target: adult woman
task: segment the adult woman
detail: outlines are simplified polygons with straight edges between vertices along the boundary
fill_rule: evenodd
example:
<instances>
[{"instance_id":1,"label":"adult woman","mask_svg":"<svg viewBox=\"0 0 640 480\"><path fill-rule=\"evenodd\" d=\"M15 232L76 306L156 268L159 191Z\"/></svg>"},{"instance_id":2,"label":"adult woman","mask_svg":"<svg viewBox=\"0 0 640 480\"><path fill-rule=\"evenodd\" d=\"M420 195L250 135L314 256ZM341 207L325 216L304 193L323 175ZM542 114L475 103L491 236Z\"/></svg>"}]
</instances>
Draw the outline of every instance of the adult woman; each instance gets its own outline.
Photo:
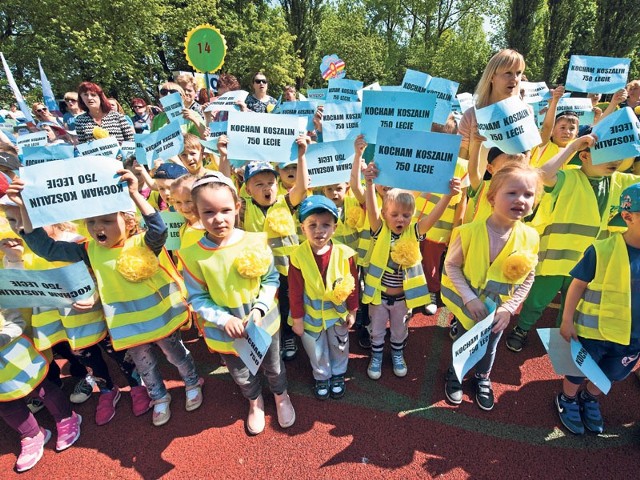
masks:
<instances>
[{"instance_id":1,"label":"adult woman","mask_svg":"<svg viewBox=\"0 0 640 480\"><path fill-rule=\"evenodd\" d=\"M286 85L284 89L283 94L283 101L289 102L293 101L297 101L297 94L296 87L290 85Z\"/></svg>"},{"instance_id":2,"label":"adult woman","mask_svg":"<svg viewBox=\"0 0 640 480\"><path fill-rule=\"evenodd\" d=\"M37 121L38 123L43 122L50 122L58 125L63 126L63 122L57 117L52 114L44 103L40 102L37 102L32 105L32 113Z\"/></svg>"},{"instance_id":3,"label":"adult woman","mask_svg":"<svg viewBox=\"0 0 640 480\"><path fill-rule=\"evenodd\" d=\"M194 76L190 74L181 74L176 79L176 83L181 86L184 92L183 98L185 107L195 111L202 116L203 113L201 105L195 100L198 92L198 87Z\"/></svg>"},{"instance_id":4,"label":"adult woman","mask_svg":"<svg viewBox=\"0 0 640 480\"><path fill-rule=\"evenodd\" d=\"M224 73L219 76L217 87L217 98L229 92L242 89L240 83L234 75ZM228 118L228 111L208 111L205 107L205 120L207 125L213 121L226 121ZM243 102L239 101L235 103L242 107Z\"/></svg>"},{"instance_id":5,"label":"adult woman","mask_svg":"<svg viewBox=\"0 0 640 480\"><path fill-rule=\"evenodd\" d=\"M78 103L78 96L77 92L66 92L64 95L64 101L66 105L67 111L63 116L63 121L64 125L67 130L75 131L75 118L83 112Z\"/></svg>"},{"instance_id":6,"label":"adult woman","mask_svg":"<svg viewBox=\"0 0 640 480\"><path fill-rule=\"evenodd\" d=\"M246 100L240 104L242 111L252 111L258 113L270 113L277 103L277 100L267 94L268 82L267 77L261 72L257 72L253 78L253 87L254 93L247 96Z\"/></svg>"},{"instance_id":7,"label":"adult woman","mask_svg":"<svg viewBox=\"0 0 640 480\"><path fill-rule=\"evenodd\" d=\"M108 131L110 136L114 136L120 142L134 140L134 130L125 117L125 116L113 110L111 104L101 88L101 87L91 82L82 82L78 88L78 92L80 108L85 112L76 117L76 130L79 143L85 143L94 140L94 128L99 127Z\"/></svg>"},{"instance_id":8,"label":"adult woman","mask_svg":"<svg viewBox=\"0 0 640 480\"><path fill-rule=\"evenodd\" d=\"M521 54L514 50L504 49L497 53L490 59L476 88L476 99L475 104L476 108L482 108L520 94L520 83L525 67L525 61ZM465 159L469 159L469 145L471 133L478 128L474 108L469 108L464 114L459 125L459 132L462 137L459 156Z\"/></svg>"},{"instance_id":9,"label":"adult woman","mask_svg":"<svg viewBox=\"0 0 640 480\"><path fill-rule=\"evenodd\" d=\"M132 98L131 104L134 114L131 118L136 133L146 133L150 131L152 120L154 116L151 110L142 98Z\"/></svg>"},{"instance_id":10,"label":"adult woman","mask_svg":"<svg viewBox=\"0 0 640 480\"><path fill-rule=\"evenodd\" d=\"M206 127L204 120L201 115L195 111L185 107L182 111L183 117L189 121L186 126L182 126L183 133L191 133L204 139L204 134ZM163 97L173 93L180 93L184 103L186 106L186 100L184 91L181 86L176 83L170 82L165 82L160 89L160 95ZM169 122L168 118L165 112L161 112L153 118L151 126L151 132L154 132L158 130Z\"/></svg>"}]
</instances>

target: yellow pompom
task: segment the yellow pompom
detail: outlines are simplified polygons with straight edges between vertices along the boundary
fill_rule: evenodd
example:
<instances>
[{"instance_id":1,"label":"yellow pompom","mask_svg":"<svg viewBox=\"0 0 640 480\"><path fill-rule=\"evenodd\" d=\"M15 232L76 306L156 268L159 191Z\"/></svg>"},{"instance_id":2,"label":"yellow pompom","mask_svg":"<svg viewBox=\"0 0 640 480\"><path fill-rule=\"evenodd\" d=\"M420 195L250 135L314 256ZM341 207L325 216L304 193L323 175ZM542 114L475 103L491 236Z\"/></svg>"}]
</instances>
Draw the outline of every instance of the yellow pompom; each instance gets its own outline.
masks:
<instances>
[{"instance_id":1,"label":"yellow pompom","mask_svg":"<svg viewBox=\"0 0 640 480\"><path fill-rule=\"evenodd\" d=\"M93 130L92 132L94 139L99 139L106 138L110 136L110 134L106 129L96 126Z\"/></svg>"},{"instance_id":2,"label":"yellow pompom","mask_svg":"<svg viewBox=\"0 0 640 480\"><path fill-rule=\"evenodd\" d=\"M273 104L268 104L266 108L267 113L271 113L275 108L275 105Z\"/></svg>"},{"instance_id":3,"label":"yellow pompom","mask_svg":"<svg viewBox=\"0 0 640 480\"><path fill-rule=\"evenodd\" d=\"M404 268L412 266L418 263L422 259L418 242L410 239L400 239L391 247L390 257L395 263Z\"/></svg>"},{"instance_id":4,"label":"yellow pompom","mask_svg":"<svg viewBox=\"0 0 640 480\"><path fill-rule=\"evenodd\" d=\"M332 291L328 292L328 296L334 304L338 305L344 303L355 288L355 280L351 274L349 274L344 278L337 280L334 285Z\"/></svg>"},{"instance_id":5,"label":"yellow pompom","mask_svg":"<svg viewBox=\"0 0 640 480\"><path fill-rule=\"evenodd\" d=\"M138 283L142 282L150 278L158 271L159 265L158 257L148 248L139 246L134 246L123 249L116 262L116 269L128 282Z\"/></svg>"},{"instance_id":6,"label":"yellow pompom","mask_svg":"<svg viewBox=\"0 0 640 480\"><path fill-rule=\"evenodd\" d=\"M503 265L503 274L509 281L515 281L527 275L536 265L538 261L538 256L530 252L515 252L508 256Z\"/></svg>"},{"instance_id":7,"label":"yellow pompom","mask_svg":"<svg viewBox=\"0 0 640 480\"><path fill-rule=\"evenodd\" d=\"M280 236L287 236L295 233L295 226L293 218L287 207L278 207L274 208L271 208L268 213L265 220L266 227L275 233Z\"/></svg>"},{"instance_id":8,"label":"yellow pompom","mask_svg":"<svg viewBox=\"0 0 640 480\"><path fill-rule=\"evenodd\" d=\"M243 250L241 255L236 258L235 265L240 275L245 278L257 278L266 274L273 260L273 255L271 250L266 246Z\"/></svg>"},{"instance_id":9,"label":"yellow pompom","mask_svg":"<svg viewBox=\"0 0 640 480\"><path fill-rule=\"evenodd\" d=\"M364 212L362 208L358 207L354 207L347 210L345 218L345 224L352 229L361 228L363 224L364 216Z\"/></svg>"}]
</instances>

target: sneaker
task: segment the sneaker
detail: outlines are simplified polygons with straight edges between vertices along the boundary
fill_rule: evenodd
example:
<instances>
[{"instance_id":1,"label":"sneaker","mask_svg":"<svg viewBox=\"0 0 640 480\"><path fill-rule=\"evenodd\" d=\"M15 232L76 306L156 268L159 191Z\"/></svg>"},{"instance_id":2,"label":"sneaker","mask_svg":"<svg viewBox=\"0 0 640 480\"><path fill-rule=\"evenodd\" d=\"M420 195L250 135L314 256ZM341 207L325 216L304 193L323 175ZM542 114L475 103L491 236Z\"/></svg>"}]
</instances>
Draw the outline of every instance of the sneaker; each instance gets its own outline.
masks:
<instances>
[{"instance_id":1,"label":"sneaker","mask_svg":"<svg viewBox=\"0 0 640 480\"><path fill-rule=\"evenodd\" d=\"M462 403L463 392L461 383L458 380L454 370L451 368L449 368L446 375L445 380L445 394L446 398L450 403L454 405L458 405Z\"/></svg>"},{"instance_id":2,"label":"sneaker","mask_svg":"<svg viewBox=\"0 0 640 480\"><path fill-rule=\"evenodd\" d=\"M116 412L116 406L121 397L120 390L116 387L110 391L100 394L97 407L95 420L97 425L100 426L104 425L111 421L114 417Z\"/></svg>"},{"instance_id":3,"label":"sneaker","mask_svg":"<svg viewBox=\"0 0 640 480\"><path fill-rule=\"evenodd\" d=\"M372 352L369 363L367 371L369 378L376 380L380 378L381 376L382 360L383 352Z\"/></svg>"},{"instance_id":4,"label":"sneaker","mask_svg":"<svg viewBox=\"0 0 640 480\"><path fill-rule=\"evenodd\" d=\"M82 416L73 412L71 416L62 420L56 424L57 432L56 451L60 452L70 447L77 441L80 436L80 427L82 420Z\"/></svg>"},{"instance_id":5,"label":"sneaker","mask_svg":"<svg viewBox=\"0 0 640 480\"><path fill-rule=\"evenodd\" d=\"M490 379L486 378L476 378L476 390L475 397L477 405L483 410L488 411L492 410L495 404L494 395Z\"/></svg>"},{"instance_id":6,"label":"sneaker","mask_svg":"<svg viewBox=\"0 0 640 480\"><path fill-rule=\"evenodd\" d=\"M51 432L48 430L41 427L39 433L32 437L26 437L21 440L21 452L16 462L15 467L17 472L23 472L31 469L37 464L43 455L44 447L51 437Z\"/></svg>"},{"instance_id":7,"label":"sneaker","mask_svg":"<svg viewBox=\"0 0 640 480\"><path fill-rule=\"evenodd\" d=\"M587 400L581 395L579 395L580 414L584 427L588 430L594 433L603 433L604 429L604 424L600 409L599 401L593 397Z\"/></svg>"},{"instance_id":8,"label":"sneaker","mask_svg":"<svg viewBox=\"0 0 640 480\"><path fill-rule=\"evenodd\" d=\"M202 387L204 384L204 379L199 376L198 381L195 385L186 387L186 402L185 407L186 411L191 411L195 410L201 406L203 399L202 391Z\"/></svg>"},{"instance_id":9,"label":"sneaker","mask_svg":"<svg viewBox=\"0 0 640 480\"><path fill-rule=\"evenodd\" d=\"M425 306L425 314L430 316L435 314L436 313L438 308L437 301L437 297L435 293L430 293L430 303L426 305Z\"/></svg>"},{"instance_id":10,"label":"sneaker","mask_svg":"<svg viewBox=\"0 0 640 480\"><path fill-rule=\"evenodd\" d=\"M358 345L362 348L367 350L371 348L371 344L370 333L366 326L360 326L357 330L358 341Z\"/></svg>"},{"instance_id":11,"label":"sneaker","mask_svg":"<svg viewBox=\"0 0 640 480\"><path fill-rule=\"evenodd\" d=\"M392 349L392 356L391 354L393 370L394 374L398 377L402 377L406 376L407 372L407 366L403 354L403 350L398 350Z\"/></svg>"},{"instance_id":12,"label":"sneaker","mask_svg":"<svg viewBox=\"0 0 640 480\"><path fill-rule=\"evenodd\" d=\"M159 399L150 401L150 405L153 406L153 411L152 422L154 426L161 426L167 423L171 417L170 405L171 399L171 395L167 392L164 396Z\"/></svg>"},{"instance_id":13,"label":"sneaker","mask_svg":"<svg viewBox=\"0 0 640 480\"><path fill-rule=\"evenodd\" d=\"M344 375L336 375L331 378L330 382L331 390L330 394L331 398L335 399L339 399L344 396L346 391Z\"/></svg>"},{"instance_id":14,"label":"sneaker","mask_svg":"<svg viewBox=\"0 0 640 480\"><path fill-rule=\"evenodd\" d=\"M295 423L296 417L295 411L287 391L282 392L284 393L278 395L274 394L278 422L281 428L286 428L290 427Z\"/></svg>"},{"instance_id":15,"label":"sneaker","mask_svg":"<svg viewBox=\"0 0 640 480\"><path fill-rule=\"evenodd\" d=\"M330 394L329 386L329 381L325 380L316 380L314 387L314 393L315 397L319 400L325 400L329 398Z\"/></svg>"},{"instance_id":16,"label":"sneaker","mask_svg":"<svg viewBox=\"0 0 640 480\"><path fill-rule=\"evenodd\" d=\"M459 321L454 317L451 321L449 327L449 337L450 337L452 341L456 341L458 338L460 334L459 327Z\"/></svg>"},{"instance_id":17,"label":"sneaker","mask_svg":"<svg viewBox=\"0 0 640 480\"><path fill-rule=\"evenodd\" d=\"M132 408L134 416L140 416L147 412L151 407L151 400L148 394L146 387L142 386L134 386L136 387L131 387L131 391L130 391L132 403Z\"/></svg>"},{"instance_id":18,"label":"sneaker","mask_svg":"<svg viewBox=\"0 0 640 480\"><path fill-rule=\"evenodd\" d=\"M297 355L298 350L297 343L295 337L288 337L283 340L282 355L282 359L285 361L290 361L294 359Z\"/></svg>"},{"instance_id":19,"label":"sneaker","mask_svg":"<svg viewBox=\"0 0 640 480\"><path fill-rule=\"evenodd\" d=\"M516 325L512 331L508 336L506 340L506 345L508 349L514 352L521 352L526 343L528 332L522 329Z\"/></svg>"},{"instance_id":20,"label":"sneaker","mask_svg":"<svg viewBox=\"0 0 640 480\"><path fill-rule=\"evenodd\" d=\"M562 394L558 394L555 398L555 404L561 423L572 433L579 435L584 434L584 425L580 413L580 405L576 399L570 400L565 400Z\"/></svg>"},{"instance_id":21,"label":"sneaker","mask_svg":"<svg viewBox=\"0 0 640 480\"><path fill-rule=\"evenodd\" d=\"M70 396L70 401L75 404L80 404L86 402L90 398L93 391L93 379L88 375L79 381L75 386L73 391Z\"/></svg>"},{"instance_id":22,"label":"sneaker","mask_svg":"<svg viewBox=\"0 0 640 480\"><path fill-rule=\"evenodd\" d=\"M38 397L32 397L27 400L27 406L32 414L34 414L34 415L43 409L45 405L43 401Z\"/></svg>"},{"instance_id":23,"label":"sneaker","mask_svg":"<svg viewBox=\"0 0 640 480\"><path fill-rule=\"evenodd\" d=\"M257 399L253 400L249 400L249 410L246 424L247 430L250 435L257 435L263 432L265 427L265 422L264 403L263 396L259 395Z\"/></svg>"}]
</instances>

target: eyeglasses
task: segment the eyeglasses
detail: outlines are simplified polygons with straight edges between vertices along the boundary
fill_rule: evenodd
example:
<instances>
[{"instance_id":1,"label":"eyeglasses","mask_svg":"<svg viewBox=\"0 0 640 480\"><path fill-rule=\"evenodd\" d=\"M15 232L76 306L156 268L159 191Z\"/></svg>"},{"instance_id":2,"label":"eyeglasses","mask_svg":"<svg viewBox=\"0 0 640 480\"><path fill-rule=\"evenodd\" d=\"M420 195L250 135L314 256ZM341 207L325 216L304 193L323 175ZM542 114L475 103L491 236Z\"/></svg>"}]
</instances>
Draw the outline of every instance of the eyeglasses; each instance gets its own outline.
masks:
<instances>
[{"instance_id":1,"label":"eyeglasses","mask_svg":"<svg viewBox=\"0 0 640 480\"><path fill-rule=\"evenodd\" d=\"M160 94L164 96L170 94L174 93L178 93L178 90L174 89L169 89L163 88L160 90Z\"/></svg>"},{"instance_id":2,"label":"eyeglasses","mask_svg":"<svg viewBox=\"0 0 640 480\"><path fill-rule=\"evenodd\" d=\"M65 101L64 99L65 103L77 103L77 100L73 99L65 99Z\"/></svg>"},{"instance_id":3,"label":"eyeglasses","mask_svg":"<svg viewBox=\"0 0 640 480\"><path fill-rule=\"evenodd\" d=\"M256 79L255 78L254 83L259 84L268 84L268 81L265 79Z\"/></svg>"},{"instance_id":4,"label":"eyeglasses","mask_svg":"<svg viewBox=\"0 0 640 480\"><path fill-rule=\"evenodd\" d=\"M133 107L134 109L139 108L145 108L145 106L143 105L133 105Z\"/></svg>"}]
</instances>

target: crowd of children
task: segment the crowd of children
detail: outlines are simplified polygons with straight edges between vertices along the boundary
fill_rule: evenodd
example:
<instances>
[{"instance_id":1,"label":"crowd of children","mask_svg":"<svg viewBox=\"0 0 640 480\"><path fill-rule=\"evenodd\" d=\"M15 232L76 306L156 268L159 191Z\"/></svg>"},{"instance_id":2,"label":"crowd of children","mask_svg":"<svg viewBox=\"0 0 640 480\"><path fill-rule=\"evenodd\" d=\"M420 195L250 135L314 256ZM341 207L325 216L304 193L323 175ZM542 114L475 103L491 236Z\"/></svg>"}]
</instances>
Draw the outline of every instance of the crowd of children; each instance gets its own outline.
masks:
<instances>
[{"instance_id":1,"label":"crowd of children","mask_svg":"<svg viewBox=\"0 0 640 480\"><path fill-rule=\"evenodd\" d=\"M570 112L555 113L564 88L554 89L541 131L542 143L533 150L514 155L483 146L473 108L466 111L458 126L452 117L432 130L462 135L461 155L445 196L378 185L376 160L363 162L367 145L362 134L356 140L350 181L310 190L306 156L311 137L322 139L319 131L297 138L297 161L253 161L235 169L227 155L229 137L219 136L216 155L207 154L197 135L185 133L182 154L150 170L127 157L118 173L136 208L85 219L83 223L33 228L21 196L30 186L15 175L16 155L4 144L0 167L11 179L2 178L0 207L12 231L0 243L4 268L41 269L83 261L96 278L97 294L66 309L1 310L0 320L0 358L5 366L0 372L0 415L22 440L16 471L25 471L36 465L52 433L39 426L30 409L37 400L55 417L59 451L79 440L81 420L60 388L60 374L50 348L70 344L68 357L78 364L86 401L96 383L100 393L95 420L101 426L113 419L121 392L111 379L102 352L115 359L130 384L134 416L152 410L152 423L158 427L170 421L172 399L157 363L156 346L177 369L185 385L185 410L193 411L202 405L205 383L180 335L194 323L211 353L217 351L248 404L246 431L255 436L265 429L262 375L274 397L279 426L292 427L297 415L288 392L285 362L295 359L299 342L309 359L314 395L319 401L346 395L350 328L359 326L359 345L371 348L366 373L371 380L381 379L386 337L389 333L392 372L398 377L406 377L409 367L405 359L411 317L417 313L433 314L444 305L452 313L450 334L454 339L496 309L486 354L476 365L473 382L476 405L487 412L496 405L490 375L502 333L507 330L507 349L521 352L536 321L560 291L562 301L557 321L564 339L578 339L612 381L621 381L633 370L640 353L640 322L637 289L640 264L640 177L621 169L621 160L593 165L590 150L597 138L588 131L578 138L578 118ZM598 402L599 389L585 378L567 376L555 401L561 422L572 433L603 432L604 424ZM490 60L477 88L476 106L482 107L519 95L525 60L514 50L502 50ZM245 337L250 322L272 336L258 373L253 373L238 355L234 340ZM167 230L159 211L172 210L184 216L178 251L165 249ZM462 403L463 385L450 365L444 379L445 400L454 405ZM313 121L321 129L321 110Z\"/></svg>"}]
</instances>

